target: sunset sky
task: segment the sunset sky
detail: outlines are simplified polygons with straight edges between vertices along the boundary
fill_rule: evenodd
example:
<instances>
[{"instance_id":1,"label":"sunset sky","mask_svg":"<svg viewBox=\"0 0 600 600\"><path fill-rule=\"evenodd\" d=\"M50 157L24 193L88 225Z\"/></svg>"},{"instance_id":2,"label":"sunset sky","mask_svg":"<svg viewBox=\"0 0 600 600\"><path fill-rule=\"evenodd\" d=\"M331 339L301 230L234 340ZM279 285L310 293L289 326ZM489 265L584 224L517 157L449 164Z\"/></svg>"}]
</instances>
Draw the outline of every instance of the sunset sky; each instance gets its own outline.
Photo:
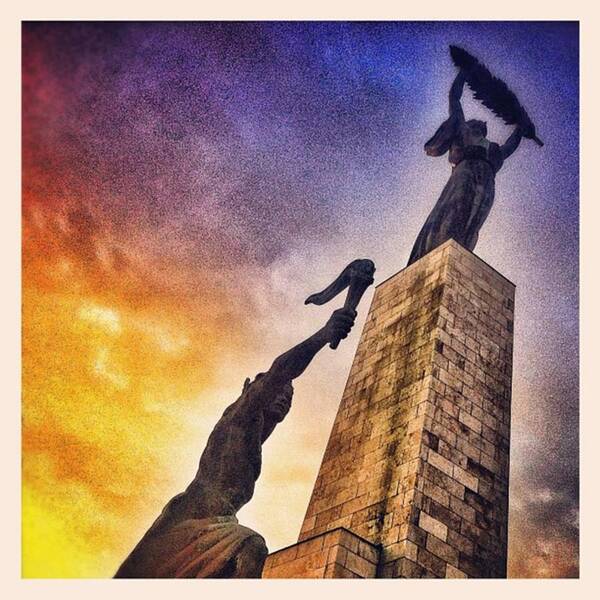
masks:
<instances>
[{"instance_id":1,"label":"sunset sky","mask_svg":"<svg viewBox=\"0 0 600 600\"><path fill-rule=\"evenodd\" d=\"M480 235L476 253L517 285L511 454L509 568L510 577L573 577L578 575L579 498L578 365L578 294L579 44L577 23L462 22L408 23L24 23L23 24L23 574L27 577L110 577L166 503L190 481L209 433L226 406L238 397L245 378L267 369L275 357L322 326L334 306L303 306L304 297L323 288L352 258L369 257L377 264L377 283L404 267L416 235L450 174L447 159L426 157L422 146L446 116L448 88L456 72L447 53L450 42L474 52L518 94L537 126L543 149L526 140L497 176L495 206ZM263 471L253 499L238 515L241 523L262 533L271 551L295 543L372 294L372 288L363 300L355 329L335 353L326 347L296 384L292 411L264 446ZM486 119L491 140L503 142L511 131L465 93L465 115Z\"/></svg>"}]
</instances>

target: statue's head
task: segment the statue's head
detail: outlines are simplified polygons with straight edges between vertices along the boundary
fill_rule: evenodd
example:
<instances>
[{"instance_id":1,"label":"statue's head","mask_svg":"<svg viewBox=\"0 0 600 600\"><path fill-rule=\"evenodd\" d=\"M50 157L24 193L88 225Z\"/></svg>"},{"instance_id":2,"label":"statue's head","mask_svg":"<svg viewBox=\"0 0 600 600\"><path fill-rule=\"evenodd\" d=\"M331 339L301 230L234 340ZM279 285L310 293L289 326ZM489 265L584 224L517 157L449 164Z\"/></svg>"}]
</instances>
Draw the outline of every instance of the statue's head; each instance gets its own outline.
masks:
<instances>
[{"instance_id":1,"label":"statue's head","mask_svg":"<svg viewBox=\"0 0 600 600\"><path fill-rule=\"evenodd\" d=\"M282 421L288 413L291 407L291 403L293 395L293 388L291 383L286 383L277 391L276 391L273 399L266 407L267 416L271 418L277 423Z\"/></svg>"},{"instance_id":2,"label":"statue's head","mask_svg":"<svg viewBox=\"0 0 600 600\"><path fill-rule=\"evenodd\" d=\"M294 390L290 382L282 384L279 389L271 389L268 393L268 402L265 408L265 416L267 420L276 423L281 422L289 412ZM259 372L252 383L248 377L244 384L243 393L246 393L249 388L253 383L258 382L266 375Z\"/></svg>"},{"instance_id":3,"label":"statue's head","mask_svg":"<svg viewBox=\"0 0 600 600\"><path fill-rule=\"evenodd\" d=\"M476 119L472 119L466 122L466 124L470 139L470 143L475 143L480 140L487 136L487 126L486 122Z\"/></svg>"}]
</instances>

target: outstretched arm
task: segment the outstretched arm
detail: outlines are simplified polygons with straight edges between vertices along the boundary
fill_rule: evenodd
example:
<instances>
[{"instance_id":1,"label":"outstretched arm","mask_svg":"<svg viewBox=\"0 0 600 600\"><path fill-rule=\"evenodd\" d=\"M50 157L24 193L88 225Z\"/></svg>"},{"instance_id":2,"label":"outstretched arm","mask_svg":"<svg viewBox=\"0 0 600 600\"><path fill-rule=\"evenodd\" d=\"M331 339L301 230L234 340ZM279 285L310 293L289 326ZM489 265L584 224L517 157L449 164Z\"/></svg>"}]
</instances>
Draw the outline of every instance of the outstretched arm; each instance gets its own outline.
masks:
<instances>
[{"instance_id":1,"label":"outstretched arm","mask_svg":"<svg viewBox=\"0 0 600 600\"><path fill-rule=\"evenodd\" d=\"M267 374L270 380L280 382L288 382L298 377L303 373L317 353L327 344L333 341L346 338L354 323L356 312L350 309L343 308L335 311L323 327L307 339L275 359Z\"/></svg>"},{"instance_id":2,"label":"outstretched arm","mask_svg":"<svg viewBox=\"0 0 600 600\"><path fill-rule=\"evenodd\" d=\"M462 96L465 81L466 81L462 71L459 71L450 89L449 96L449 115L462 121L464 121L464 115L460 101Z\"/></svg>"},{"instance_id":3,"label":"outstretched arm","mask_svg":"<svg viewBox=\"0 0 600 600\"><path fill-rule=\"evenodd\" d=\"M518 147L522 138L522 133L521 128L517 126L513 132L503 145L500 147L502 157L504 160L514 153L514 152Z\"/></svg>"}]
</instances>

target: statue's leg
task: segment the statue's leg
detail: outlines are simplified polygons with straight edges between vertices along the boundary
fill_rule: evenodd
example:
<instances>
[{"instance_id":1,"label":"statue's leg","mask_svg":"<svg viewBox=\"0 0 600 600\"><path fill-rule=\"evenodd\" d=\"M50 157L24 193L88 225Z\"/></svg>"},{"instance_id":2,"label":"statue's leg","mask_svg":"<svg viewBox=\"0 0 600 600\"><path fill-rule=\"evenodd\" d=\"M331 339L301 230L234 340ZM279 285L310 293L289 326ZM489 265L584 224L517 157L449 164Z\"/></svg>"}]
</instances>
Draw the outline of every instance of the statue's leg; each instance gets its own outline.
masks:
<instances>
[{"instance_id":1,"label":"statue's leg","mask_svg":"<svg viewBox=\"0 0 600 600\"><path fill-rule=\"evenodd\" d=\"M409 265L424 256L435 248L451 238L455 238L458 242L462 243L462 233L464 229L464 218L461 214L465 201L465 186L468 185L469 174L461 164L454 169L450 178L446 184L436 204L430 213L416 240L411 253L408 264Z\"/></svg>"}]
</instances>

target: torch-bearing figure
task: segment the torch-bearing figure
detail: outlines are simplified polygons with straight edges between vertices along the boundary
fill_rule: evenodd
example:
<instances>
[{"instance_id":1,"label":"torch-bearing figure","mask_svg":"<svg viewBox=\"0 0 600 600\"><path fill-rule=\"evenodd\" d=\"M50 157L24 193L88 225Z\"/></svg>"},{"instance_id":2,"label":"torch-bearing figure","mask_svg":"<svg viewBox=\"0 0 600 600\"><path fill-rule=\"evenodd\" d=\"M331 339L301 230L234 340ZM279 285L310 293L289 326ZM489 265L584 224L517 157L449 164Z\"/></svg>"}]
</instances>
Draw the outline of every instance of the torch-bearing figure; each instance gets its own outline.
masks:
<instances>
[{"instance_id":1,"label":"torch-bearing figure","mask_svg":"<svg viewBox=\"0 0 600 600\"><path fill-rule=\"evenodd\" d=\"M314 303L323 304L348 286L348 295L344 307L333 312L326 324L313 335L277 358L268 371L257 375L254 381L246 380L241 396L226 409L210 435L195 477L185 491L171 499L153 524L121 566L114 577L121 578L260 578L268 551L264 540L260 534L239 524L235 515L252 497L262 464L262 445L289 411L293 394L292 381L303 373L317 353L327 344L334 347L348 335L355 321L357 305L366 289L373 282L374 264L366 259L352 262L326 290L309 298Z\"/></svg>"}]
</instances>

